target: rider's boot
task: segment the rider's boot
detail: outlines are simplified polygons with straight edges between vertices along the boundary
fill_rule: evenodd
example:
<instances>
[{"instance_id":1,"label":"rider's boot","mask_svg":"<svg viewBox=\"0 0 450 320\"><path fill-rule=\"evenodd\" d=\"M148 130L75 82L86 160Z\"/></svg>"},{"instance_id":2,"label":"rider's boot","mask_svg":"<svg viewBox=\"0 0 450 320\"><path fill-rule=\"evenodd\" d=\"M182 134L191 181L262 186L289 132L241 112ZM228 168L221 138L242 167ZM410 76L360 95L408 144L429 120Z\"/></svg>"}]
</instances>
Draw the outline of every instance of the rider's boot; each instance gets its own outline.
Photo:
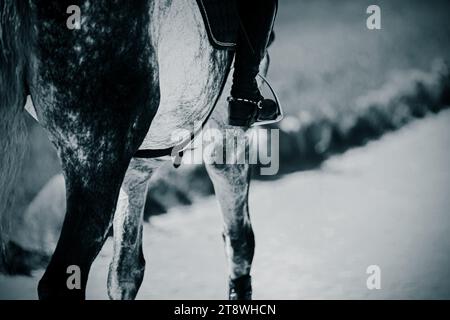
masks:
<instances>
[{"instance_id":1,"label":"rider's boot","mask_svg":"<svg viewBox=\"0 0 450 320\"><path fill-rule=\"evenodd\" d=\"M256 78L258 77L260 63L266 55L266 51L276 14L278 4L278 0L238 0L237 3L240 21L240 30L237 43L233 81L231 95L228 99L229 105L229 121L230 125L239 126L248 126L271 123L280 120L281 111L279 106L274 100L264 99L259 90Z\"/></svg>"}]
</instances>

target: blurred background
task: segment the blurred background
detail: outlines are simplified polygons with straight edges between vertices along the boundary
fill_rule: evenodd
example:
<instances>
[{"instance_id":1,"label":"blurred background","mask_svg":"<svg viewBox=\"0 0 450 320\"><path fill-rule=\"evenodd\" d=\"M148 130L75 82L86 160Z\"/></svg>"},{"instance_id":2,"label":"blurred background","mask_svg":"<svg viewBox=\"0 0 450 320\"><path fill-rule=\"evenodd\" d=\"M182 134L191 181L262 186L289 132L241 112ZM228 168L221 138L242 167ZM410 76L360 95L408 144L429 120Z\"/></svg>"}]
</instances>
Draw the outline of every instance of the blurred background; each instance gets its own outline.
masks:
<instances>
[{"instance_id":1,"label":"blurred background","mask_svg":"<svg viewBox=\"0 0 450 320\"><path fill-rule=\"evenodd\" d=\"M448 198L450 183L450 112L445 110L450 104L450 77L449 60L450 44L449 1L394 0L390 1L340 0L281 0L275 28L276 40L270 49L271 59L269 78L281 98L287 116L280 126L280 174L266 181L255 173L255 182L251 190L251 210L255 227L257 247L254 272L256 298L270 299L331 298L450 298L450 204ZM147 273L139 298L172 299L225 298L226 273L221 238L220 212L211 196L214 191L203 166L188 165L176 170L167 164L152 181L145 213ZM11 243L12 276L0 276L0 298L34 298L36 282L54 248L65 210L64 185L57 156L45 133L30 116L27 120L30 140L14 207L16 231ZM112 246L108 242L94 267L88 298L106 298L106 273ZM379 264L383 275L382 290L371 291L366 288L366 267ZM366 9L371 3L381 6L382 30L368 30Z\"/></svg>"}]
</instances>

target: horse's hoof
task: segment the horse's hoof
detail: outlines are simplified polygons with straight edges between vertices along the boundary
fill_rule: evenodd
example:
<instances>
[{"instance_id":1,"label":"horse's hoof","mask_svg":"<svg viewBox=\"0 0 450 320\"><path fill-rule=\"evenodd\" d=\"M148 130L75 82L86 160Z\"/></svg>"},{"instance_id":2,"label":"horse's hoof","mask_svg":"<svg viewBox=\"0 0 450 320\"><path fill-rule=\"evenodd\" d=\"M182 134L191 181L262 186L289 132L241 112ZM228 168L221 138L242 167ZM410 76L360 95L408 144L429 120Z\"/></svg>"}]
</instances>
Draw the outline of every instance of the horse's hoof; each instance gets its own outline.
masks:
<instances>
[{"instance_id":1,"label":"horse's hoof","mask_svg":"<svg viewBox=\"0 0 450 320\"><path fill-rule=\"evenodd\" d=\"M84 290L70 290L66 288L56 288L56 286L52 286L51 283L46 280L41 280L38 285L38 296L39 300L66 300L81 301L86 299Z\"/></svg>"},{"instance_id":2,"label":"horse's hoof","mask_svg":"<svg viewBox=\"0 0 450 320\"><path fill-rule=\"evenodd\" d=\"M252 300L252 293L251 276L249 275L245 275L233 280L231 279L230 278L229 285L229 300Z\"/></svg>"}]
</instances>

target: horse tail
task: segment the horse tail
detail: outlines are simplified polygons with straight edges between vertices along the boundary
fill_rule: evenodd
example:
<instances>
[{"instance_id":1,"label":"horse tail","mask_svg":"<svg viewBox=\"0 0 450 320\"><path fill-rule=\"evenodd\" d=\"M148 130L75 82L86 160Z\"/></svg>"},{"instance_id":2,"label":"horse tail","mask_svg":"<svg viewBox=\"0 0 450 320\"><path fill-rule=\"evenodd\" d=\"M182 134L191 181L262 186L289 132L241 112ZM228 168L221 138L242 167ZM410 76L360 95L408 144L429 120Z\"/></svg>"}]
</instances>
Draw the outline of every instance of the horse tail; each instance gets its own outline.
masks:
<instances>
[{"instance_id":1,"label":"horse tail","mask_svg":"<svg viewBox=\"0 0 450 320\"><path fill-rule=\"evenodd\" d=\"M16 182L25 151L26 139L26 131L24 113L24 105L26 101L25 62L24 54L26 50L22 35L25 27L23 15L25 9L24 4L29 1L2 0L0 4L0 272L8 272L6 247L8 242L11 220L11 211L16 191Z\"/></svg>"}]
</instances>

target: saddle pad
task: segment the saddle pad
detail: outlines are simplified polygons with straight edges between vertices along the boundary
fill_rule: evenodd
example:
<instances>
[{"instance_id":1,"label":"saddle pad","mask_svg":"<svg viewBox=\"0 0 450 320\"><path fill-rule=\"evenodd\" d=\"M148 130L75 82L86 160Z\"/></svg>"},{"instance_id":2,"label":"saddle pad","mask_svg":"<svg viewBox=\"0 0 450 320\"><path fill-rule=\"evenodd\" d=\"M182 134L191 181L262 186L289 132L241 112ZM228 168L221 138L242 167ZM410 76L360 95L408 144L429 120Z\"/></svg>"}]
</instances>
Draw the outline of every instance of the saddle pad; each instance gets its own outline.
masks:
<instances>
[{"instance_id":1,"label":"saddle pad","mask_svg":"<svg viewBox=\"0 0 450 320\"><path fill-rule=\"evenodd\" d=\"M197 0L207 31L211 44L217 49L234 49L236 45L236 41L239 24L239 19L236 6L236 0Z\"/></svg>"}]
</instances>

